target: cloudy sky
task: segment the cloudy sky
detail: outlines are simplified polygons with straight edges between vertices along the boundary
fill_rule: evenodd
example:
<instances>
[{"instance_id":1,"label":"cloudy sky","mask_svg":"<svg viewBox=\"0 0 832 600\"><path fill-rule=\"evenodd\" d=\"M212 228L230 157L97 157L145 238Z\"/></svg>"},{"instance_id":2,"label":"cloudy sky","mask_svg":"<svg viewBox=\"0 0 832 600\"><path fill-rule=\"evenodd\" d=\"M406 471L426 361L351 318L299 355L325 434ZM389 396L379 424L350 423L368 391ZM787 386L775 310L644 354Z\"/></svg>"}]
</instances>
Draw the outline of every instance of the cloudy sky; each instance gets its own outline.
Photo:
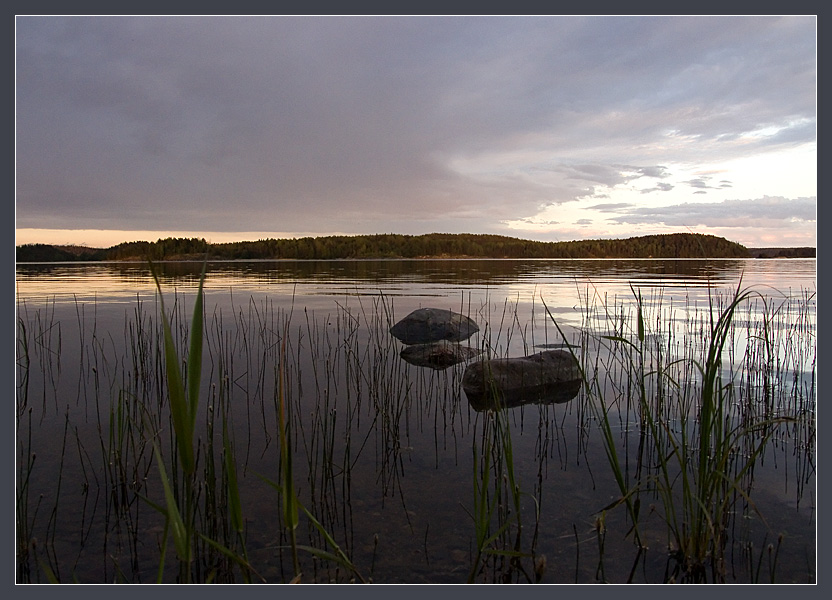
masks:
<instances>
[{"instance_id":1,"label":"cloudy sky","mask_svg":"<svg viewBox=\"0 0 832 600\"><path fill-rule=\"evenodd\" d=\"M690 231L718 235L751 246L814 246L816 242L817 172L816 18L799 17L32 17L16 18L16 243L81 243L95 247L171 235L204 237L213 242L305 235L450 232L493 233L551 242Z\"/></svg>"}]
</instances>

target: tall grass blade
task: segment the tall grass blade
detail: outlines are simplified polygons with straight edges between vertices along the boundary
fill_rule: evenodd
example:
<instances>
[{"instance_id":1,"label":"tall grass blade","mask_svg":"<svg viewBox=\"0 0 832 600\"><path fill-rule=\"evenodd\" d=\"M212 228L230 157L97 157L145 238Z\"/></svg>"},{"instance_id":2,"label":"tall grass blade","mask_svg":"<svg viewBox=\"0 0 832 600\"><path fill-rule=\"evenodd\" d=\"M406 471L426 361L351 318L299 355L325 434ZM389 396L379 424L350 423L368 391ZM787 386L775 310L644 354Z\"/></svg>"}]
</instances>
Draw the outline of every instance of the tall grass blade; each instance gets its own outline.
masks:
<instances>
[{"instance_id":1,"label":"tall grass blade","mask_svg":"<svg viewBox=\"0 0 832 600\"><path fill-rule=\"evenodd\" d=\"M187 386L190 430L192 435L196 425L197 412L199 403L202 363L204 329L203 324L203 289L207 265L207 259L203 265L194 306L190 334L190 346L187 361Z\"/></svg>"},{"instance_id":2,"label":"tall grass blade","mask_svg":"<svg viewBox=\"0 0 832 600\"><path fill-rule=\"evenodd\" d=\"M191 565L193 555L195 508L197 493L195 478L196 466L194 444L197 411L199 402L203 338L203 291L207 262L207 256L200 277L191 326L190 348L185 362L188 386L183 386L178 355L172 333L170 321L166 311L160 281L153 262L147 259L159 294L164 337L164 353L171 417L179 460L183 473L183 490L179 497L175 495L166 473L158 445L154 442L154 448L165 493L168 518L180 562L180 581L190 583L192 578Z\"/></svg>"},{"instance_id":3,"label":"tall grass blade","mask_svg":"<svg viewBox=\"0 0 832 600\"><path fill-rule=\"evenodd\" d=\"M168 478L158 446L154 440L153 444L154 454L156 458L159 469L160 477L164 492L165 500L165 507L163 513L170 528L179 559L186 563L190 563L191 557L191 548L190 541L185 524L180 513L170 482Z\"/></svg>"},{"instance_id":4,"label":"tall grass blade","mask_svg":"<svg viewBox=\"0 0 832 600\"><path fill-rule=\"evenodd\" d=\"M215 549L241 567L244 576L247 583L251 583L250 577L248 575L249 572L256 574L264 584L266 580L256 572L252 565L247 560L228 548L205 535L199 534L199 537Z\"/></svg>"},{"instance_id":5,"label":"tall grass blade","mask_svg":"<svg viewBox=\"0 0 832 600\"><path fill-rule=\"evenodd\" d=\"M237 471L233 456L233 450L227 432L224 426L223 437L223 448L224 458L228 482L228 498L230 513L230 517L232 526L236 532L242 533L244 528L242 509L237 478Z\"/></svg>"},{"instance_id":6,"label":"tall grass blade","mask_svg":"<svg viewBox=\"0 0 832 600\"><path fill-rule=\"evenodd\" d=\"M170 408L180 460L186 475L193 475L195 468L193 442L196 410L199 388L198 382L201 366L201 347L202 337L201 330L196 338L192 337L192 343L197 337L200 344L198 352L200 363L196 368L196 377L197 385L191 386L186 397L181 374L178 356L165 306L160 281L153 263L149 261L150 268L159 294L162 317L167 388L169 395ZM196 356L189 356L187 362L189 383L193 378ZM201 307L202 286L204 275L204 270L200 282L197 302ZM194 321L203 322L201 309L194 317Z\"/></svg>"},{"instance_id":7,"label":"tall grass blade","mask_svg":"<svg viewBox=\"0 0 832 600\"><path fill-rule=\"evenodd\" d=\"M334 550L334 554L330 554L326 559L336 562L354 573L362 583L366 583L366 581L357 570L355 566L350 560L323 525L318 521L306 507L301 504L301 508L315 528L319 531L326 541ZM322 552L319 550L304 546L298 546L315 554ZM324 554L318 554L321 558L325 558Z\"/></svg>"}]
</instances>

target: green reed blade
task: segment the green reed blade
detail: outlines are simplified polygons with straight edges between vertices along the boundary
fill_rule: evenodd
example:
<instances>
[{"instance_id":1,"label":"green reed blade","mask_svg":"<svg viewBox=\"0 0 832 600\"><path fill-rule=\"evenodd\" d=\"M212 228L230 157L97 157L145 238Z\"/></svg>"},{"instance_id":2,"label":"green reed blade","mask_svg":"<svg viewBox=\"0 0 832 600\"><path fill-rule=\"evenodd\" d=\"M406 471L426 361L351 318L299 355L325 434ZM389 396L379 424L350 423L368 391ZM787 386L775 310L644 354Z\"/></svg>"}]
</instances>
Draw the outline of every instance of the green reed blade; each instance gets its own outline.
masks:
<instances>
[{"instance_id":1,"label":"green reed blade","mask_svg":"<svg viewBox=\"0 0 832 600\"><path fill-rule=\"evenodd\" d=\"M242 533L244 527L240 497L237 479L237 473L230 442L227 431L224 424L223 433L223 444L224 458L228 480L228 497L232 527L239 533Z\"/></svg>"},{"instance_id":2,"label":"green reed blade","mask_svg":"<svg viewBox=\"0 0 832 600\"><path fill-rule=\"evenodd\" d=\"M297 548L305 551L320 559L334 562L348 568L350 567L343 563L341 559L333 553L310 546L299 544L298 543Z\"/></svg>"},{"instance_id":3,"label":"green reed blade","mask_svg":"<svg viewBox=\"0 0 832 600\"><path fill-rule=\"evenodd\" d=\"M192 433L195 428L199 398L201 375L204 333L203 328L203 289L207 265L207 259L203 265L193 312L189 353L187 360L187 384L190 427Z\"/></svg>"},{"instance_id":4,"label":"green reed blade","mask_svg":"<svg viewBox=\"0 0 832 600\"><path fill-rule=\"evenodd\" d=\"M158 446L154 440L153 444L154 454L156 458L164 491L166 505L164 513L170 525L174 542L179 557L183 562L190 563L190 551L191 547L189 541L186 527L179 511L176 500L169 481Z\"/></svg>"},{"instance_id":5,"label":"green reed blade","mask_svg":"<svg viewBox=\"0 0 832 600\"><path fill-rule=\"evenodd\" d=\"M171 415L181 464L187 476L193 474L195 467L193 447L193 429L188 402L185 395L176 348L171 330L169 319L166 312L161 286L155 267L152 262L148 261L159 293L164 337L164 354L166 370L166 380L169 397Z\"/></svg>"},{"instance_id":6,"label":"green reed blade","mask_svg":"<svg viewBox=\"0 0 832 600\"><path fill-rule=\"evenodd\" d=\"M258 574L251 564L245 559L223 545L208 537L202 534L198 534L200 538L212 547L241 567L242 570L247 583L251 583L248 573L253 573L259 577L261 581L265 583L266 581L262 576Z\"/></svg>"},{"instance_id":7,"label":"green reed blade","mask_svg":"<svg viewBox=\"0 0 832 600\"><path fill-rule=\"evenodd\" d=\"M332 560L336 562L354 573L362 583L367 583L357 570L355 566L346 554L335 541L331 534L325 528L312 514L306 507L299 503L301 508L315 528L319 531L326 541L333 549L335 554L331 556L328 560ZM329 554L322 551L305 546L297 546L314 554L321 553L320 557L324 558L323 554Z\"/></svg>"},{"instance_id":8,"label":"green reed blade","mask_svg":"<svg viewBox=\"0 0 832 600\"><path fill-rule=\"evenodd\" d=\"M55 574L51 567L45 562L41 560L38 560L38 563L42 570L43 570L48 582L51 584L60 584L61 582Z\"/></svg>"},{"instance_id":9,"label":"green reed blade","mask_svg":"<svg viewBox=\"0 0 832 600\"><path fill-rule=\"evenodd\" d=\"M297 528L299 520L298 501L294 487L292 454L291 453L291 423L287 420L284 389L284 365L286 358L285 335L281 345L280 362L278 366L278 402L281 463L283 478L282 494L285 523L292 533Z\"/></svg>"},{"instance_id":10,"label":"green reed blade","mask_svg":"<svg viewBox=\"0 0 832 600\"><path fill-rule=\"evenodd\" d=\"M167 553L167 542L169 534L170 525L168 520L166 518L163 531L159 562L157 569L157 575L156 584L162 584L163 580L165 561ZM159 512L165 513L163 510Z\"/></svg>"},{"instance_id":11,"label":"green reed blade","mask_svg":"<svg viewBox=\"0 0 832 600\"><path fill-rule=\"evenodd\" d=\"M637 301L637 335L639 342L644 342L645 338L645 329L643 315L643 300L639 290L637 293L632 284L630 284L630 288Z\"/></svg>"}]
</instances>

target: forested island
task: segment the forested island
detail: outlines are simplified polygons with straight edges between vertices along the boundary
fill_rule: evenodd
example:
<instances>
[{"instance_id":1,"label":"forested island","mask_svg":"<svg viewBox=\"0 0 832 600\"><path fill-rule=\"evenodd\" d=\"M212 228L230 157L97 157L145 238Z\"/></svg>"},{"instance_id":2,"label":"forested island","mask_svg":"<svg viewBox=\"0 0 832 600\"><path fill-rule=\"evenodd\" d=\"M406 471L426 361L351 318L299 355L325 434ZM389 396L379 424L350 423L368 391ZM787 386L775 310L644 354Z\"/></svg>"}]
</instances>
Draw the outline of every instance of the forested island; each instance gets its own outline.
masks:
<instances>
[{"instance_id":1,"label":"forested island","mask_svg":"<svg viewBox=\"0 0 832 600\"><path fill-rule=\"evenodd\" d=\"M687 233L642 236L623 239L602 239L560 242L542 242L497 235L477 234L445 234L434 233L423 235L390 234L267 239L226 243L210 243L202 238L166 238L151 242L144 241L126 242L105 249L43 244L27 244L16 247L16 262L108 261L179 260L201 260L207 257L212 260L284 260L466 258L733 258L815 257L815 248L753 249L717 236Z\"/></svg>"}]
</instances>

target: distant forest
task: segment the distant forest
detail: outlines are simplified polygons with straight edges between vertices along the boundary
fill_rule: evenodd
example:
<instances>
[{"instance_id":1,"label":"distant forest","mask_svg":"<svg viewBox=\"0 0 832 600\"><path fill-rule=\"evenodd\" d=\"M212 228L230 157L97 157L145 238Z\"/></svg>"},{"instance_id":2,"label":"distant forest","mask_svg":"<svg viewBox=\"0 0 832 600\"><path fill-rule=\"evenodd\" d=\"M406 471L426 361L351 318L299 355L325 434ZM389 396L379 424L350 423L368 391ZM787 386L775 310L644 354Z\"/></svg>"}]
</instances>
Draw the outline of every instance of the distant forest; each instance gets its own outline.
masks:
<instances>
[{"instance_id":1,"label":"distant forest","mask_svg":"<svg viewBox=\"0 0 832 600\"><path fill-rule=\"evenodd\" d=\"M206 255L213 260L291 259L302 260L408 258L685 258L815 257L815 248L751 249L723 238L710 235L686 233L643 236L624 239L605 239L559 242L540 242L495 235L434 233L425 235L405 235L391 234L270 239L214 244L200 238L168 238L155 241L126 242L105 249L41 244L27 244L16 247L16 262L111 261L146 260L202 260Z\"/></svg>"}]
</instances>

